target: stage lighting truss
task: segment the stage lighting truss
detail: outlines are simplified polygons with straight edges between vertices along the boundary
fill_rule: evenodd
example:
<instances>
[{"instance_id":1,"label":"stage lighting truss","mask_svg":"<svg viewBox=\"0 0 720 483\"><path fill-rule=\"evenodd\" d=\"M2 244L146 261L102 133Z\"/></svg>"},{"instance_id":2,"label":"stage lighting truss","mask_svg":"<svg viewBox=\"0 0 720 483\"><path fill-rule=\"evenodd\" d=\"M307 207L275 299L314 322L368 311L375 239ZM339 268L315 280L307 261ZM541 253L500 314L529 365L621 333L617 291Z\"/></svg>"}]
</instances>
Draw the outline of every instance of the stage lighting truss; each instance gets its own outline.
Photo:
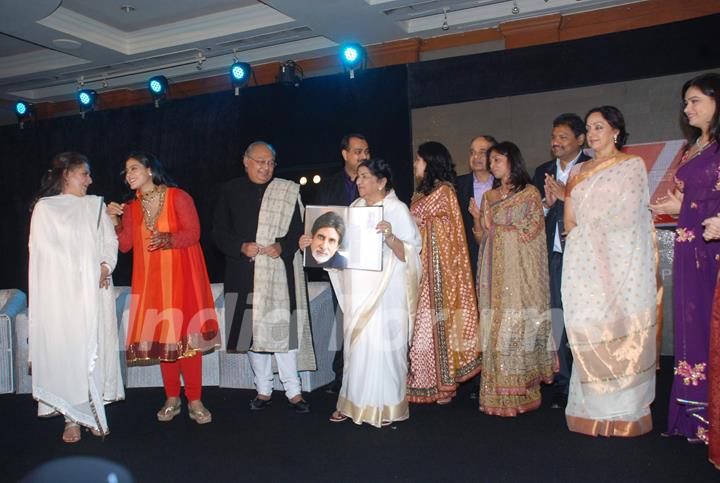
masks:
<instances>
[{"instance_id":1,"label":"stage lighting truss","mask_svg":"<svg viewBox=\"0 0 720 483\"><path fill-rule=\"evenodd\" d=\"M304 77L304 72L301 66L292 60L286 60L280 67L276 80L278 84L289 86L299 87Z\"/></svg>"},{"instance_id":2,"label":"stage lighting truss","mask_svg":"<svg viewBox=\"0 0 720 483\"><path fill-rule=\"evenodd\" d=\"M252 68L249 63L240 62L235 58L233 63L230 68L230 75L231 83L234 87L235 95L239 95L239 89L248 85L252 72Z\"/></svg>"},{"instance_id":3,"label":"stage lighting truss","mask_svg":"<svg viewBox=\"0 0 720 483\"><path fill-rule=\"evenodd\" d=\"M96 91L89 89L81 89L77 91L76 96L81 116L84 119L86 113L93 110L95 106L97 97Z\"/></svg>"},{"instance_id":4,"label":"stage lighting truss","mask_svg":"<svg viewBox=\"0 0 720 483\"><path fill-rule=\"evenodd\" d=\"M364 69L367 64L367 57L365 49L360 44L346 44L341 47L340 52L341 61L346 72L349 72L350 79L354 79L355 70Z\"/></svg>"},{"instance_id":5,"label":"stage lighting truss","mask_svg":"<svg viewBox=\"0 0 720 483\"><path fill-rule=\"evenodd\" d=\"M15 112L19 125L20 129L24 129L24 124L34 119L35 115L35 109L34 105L25 101L19 100L15 104Z\"/></svg>"},{"instance_id":6,"label":"stage lighting truss","mask_svg":"<svg viewBox=\"0 0 720 483\"><path fill-rule=\"evenodd\" d=\"M148 81L148 89L154 101L155 107L158 108L161 101L166 99L168 91L168 79L164 76L160 75L152 77Z\"/></svg>"}]
</instances>

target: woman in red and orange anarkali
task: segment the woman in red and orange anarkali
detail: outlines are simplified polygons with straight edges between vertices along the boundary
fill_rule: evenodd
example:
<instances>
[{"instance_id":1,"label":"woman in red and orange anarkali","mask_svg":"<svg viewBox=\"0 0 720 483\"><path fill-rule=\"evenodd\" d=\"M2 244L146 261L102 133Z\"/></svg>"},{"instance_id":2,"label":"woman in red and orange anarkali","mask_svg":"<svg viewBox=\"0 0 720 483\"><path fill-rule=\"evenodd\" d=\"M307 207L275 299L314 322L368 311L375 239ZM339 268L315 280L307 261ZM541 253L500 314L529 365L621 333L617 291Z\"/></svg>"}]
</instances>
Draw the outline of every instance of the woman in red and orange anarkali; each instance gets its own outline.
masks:
<instances>
[{"instance_id":1,"label":"woman in red and orange anarkali","mask_svg":"<svg viewBox=\"0 0 720 483\"><path fill-rule=\"evenodd\" d=\"M415 178L418 184L410 209L419 229L422 239L421 259L423 268L409 360L407 399L412 403L428 403L447 404L455 396L458 384L474 377L481 369L478 310L468 249L461 213L454 187L455 169L450 153L444 145L431 141L420 145L414 163Z\"/></svg>"},{"instance_id":2,"label":"woman in red and orange anarkali","mask_svg":"<svg viewBox=\"0 0 720 483\"><path fill-rule=\"evenodd\" d=\"M211 423L212 417L201 401L202 375L202 352L219 347L219 328L203 254L199 243L200 229L198 216L192 198L172 182L156 157L145 153L131 153L125 164L125 180L131 189L136 190L136 199L126 204L112 203L108 204L108 212L115 225L121 252L134 251L129 330L127 336L127 364L159 361L167 400L157 414L157 419L163 422L170 421L181 412L180 377L182 373L188 405L189 417L200 424Z\"/></svg>"}]
</instances>

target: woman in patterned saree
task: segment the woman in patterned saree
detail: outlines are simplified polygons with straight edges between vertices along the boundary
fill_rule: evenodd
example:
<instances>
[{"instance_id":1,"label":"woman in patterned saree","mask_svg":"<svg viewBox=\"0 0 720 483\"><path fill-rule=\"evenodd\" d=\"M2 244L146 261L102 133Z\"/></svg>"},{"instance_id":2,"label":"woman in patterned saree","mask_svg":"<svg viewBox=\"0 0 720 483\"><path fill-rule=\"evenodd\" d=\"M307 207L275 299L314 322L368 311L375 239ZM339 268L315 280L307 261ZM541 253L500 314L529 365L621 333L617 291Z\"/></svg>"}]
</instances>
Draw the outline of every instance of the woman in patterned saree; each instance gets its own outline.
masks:
<instances>
[{"instance_id":1,"label":"woman in patterned saree","mask_svg":"<svg viewBox=\"0 0 720 483\"><path fill-rule=\"evenodd\" d=\"M541 403L540 384L553 382L553 372L557 370L557 362L551 335L546 244L544 234L544 216L539 191L534 187L526 170L522 154L516 145L507 141L494 145L488 152L489 167L496 180L494 188L484 194L480 209L482 213L482 229L486 238L478 280L483 359L483 371L479 396L480 410L490 415L513 416L537 409ZM474 231L478 241L484 234Z\"/></svg>"},{"instance_id":2,"label":"woman in patterned saree","mask_svg":"<svg viewBox=\"0 0 720 483\"><path fill-rule=\"evenodd\" d=\"M564 220L567 236L562 283L566 328L573 359L566 419L570 431L591 435L631 437L647 433L652 429L650 406L655 394L656 342L656 270L646 168L642 158L620 153L627 137L624 119L620 111L611 105L589 110L585 118L588 144L594 150L595 158L573 168L566 190Z\"/></svg>"},{"instance_id":3,"label":"woman in patterned saree","mask_svg":"<svg viewBox=\"0 0 720 483\"><path fill-rule=\"evenodd\" d=\"M131 189L136 190L136 200L127 204L109 203L108 210L118 235L120 249L123 253L133 249L133 269L131 293L130 322L128 330L126 358L129 364L159 361L167 400L156 416L160 422L170 421L181 411L180 378L182 373L188 405L189 417L199 424L210 423L212 417L201 401L202 377L202 352L219 347L219 328L202 250L199 244L200 228L197 212L191 197L172 183L157 158L146 153L132 153L125 162L125 180Z\"/></svg>"},{"instance_id":4,"label":"woman in patterned saree","mask_svg":"<svg viewBox=\"0 0 720 483\"><path fill-rule=\"evenodd\" d=\"M455 396L458 383L470 379L480 371L479 328L476 297L462 217L453 185L455 171L451 156L446 147L436 142L426 142L419 147L414 164L415 175L418 185L410 209L420 231L422 239L421 259L423 270L419 291L419 300L409 356L410 361L407 397L410 402L447 404Z\"/></svg>"}]
</instances>

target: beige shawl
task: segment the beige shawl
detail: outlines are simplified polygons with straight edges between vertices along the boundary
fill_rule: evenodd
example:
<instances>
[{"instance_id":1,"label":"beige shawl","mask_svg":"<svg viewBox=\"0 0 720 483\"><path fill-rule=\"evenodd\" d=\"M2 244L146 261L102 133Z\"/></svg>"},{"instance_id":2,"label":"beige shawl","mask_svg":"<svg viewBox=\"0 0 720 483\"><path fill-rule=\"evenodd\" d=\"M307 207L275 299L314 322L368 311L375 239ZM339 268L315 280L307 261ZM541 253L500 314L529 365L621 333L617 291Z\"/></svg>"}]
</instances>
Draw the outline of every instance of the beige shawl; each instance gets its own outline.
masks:
<instances>
[{"instance_id":1,"label":"beige shawl","mask_svg":"<svg viewBox=\"0 0 720 483\"><path fill-rule=\"evenodd\" d=\"M296 347L298 348L298 371L316 370L316 365L309 320L306 286L300 253L296 250L293 261L293 268L295 283L296 320L291 317L289 293L284 262L280 257L274 259L266 255L260 255L255 259L253 305L253 344L251 350L255 352L287 352ZM302 204L299 194L299 185L290 181L276 178L267 187L261 204L255 241L262 246L268 246L287 234L296 203L300 204L302 212ZM297 340L291 336L291 331L296 331Z\"/></svg>"}]
</instances>

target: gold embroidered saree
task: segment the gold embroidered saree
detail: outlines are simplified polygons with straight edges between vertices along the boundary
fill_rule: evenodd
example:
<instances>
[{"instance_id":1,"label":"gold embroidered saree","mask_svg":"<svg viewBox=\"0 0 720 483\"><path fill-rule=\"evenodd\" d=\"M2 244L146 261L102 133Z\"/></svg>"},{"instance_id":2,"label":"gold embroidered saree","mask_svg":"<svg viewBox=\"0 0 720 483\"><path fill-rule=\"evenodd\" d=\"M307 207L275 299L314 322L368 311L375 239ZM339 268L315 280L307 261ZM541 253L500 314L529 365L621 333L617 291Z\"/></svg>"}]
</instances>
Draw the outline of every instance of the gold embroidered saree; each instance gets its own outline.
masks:
<instances>
[{"instance_id":1,"label":"gold embroidered saree","mask_svg":"<svg viewBox=\"0 0 720 483\"><path fill-rule=\"evenodd\" d=\"M511 416L537 409L541 403L540 384L553 382L553 372L557 371L557 359L551 335L547 250L544 233L544 216L539 192L533 185L527 185L525 189L506 198L492 202L488 192L484 196L483 207L490 212L491 226L486 227L487 239L484 247L478 282L478 287L484 364L480 392L480 410L490 415Z\"/></svg>"}]
</instances>

